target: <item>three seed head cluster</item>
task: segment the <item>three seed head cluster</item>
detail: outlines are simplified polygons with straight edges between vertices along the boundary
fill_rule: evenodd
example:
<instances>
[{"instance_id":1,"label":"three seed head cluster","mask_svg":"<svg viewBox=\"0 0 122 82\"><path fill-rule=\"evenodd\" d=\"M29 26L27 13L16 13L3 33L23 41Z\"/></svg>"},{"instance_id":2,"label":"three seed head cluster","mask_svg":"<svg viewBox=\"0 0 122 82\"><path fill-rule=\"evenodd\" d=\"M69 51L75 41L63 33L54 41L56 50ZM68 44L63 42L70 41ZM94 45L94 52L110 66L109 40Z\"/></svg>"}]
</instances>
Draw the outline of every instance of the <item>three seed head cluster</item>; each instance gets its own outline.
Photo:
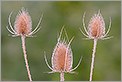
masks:
<instances>
[{"instance_id":1,"label":"three seed head cluster","mask_svg":"<svg viewBox=\"0 0 122 82\"><path fill-rule=\"evenodd\" d=\"M52 54L52 58L51 60L52 66L49 65L46 56L46 54L44 55L45 61L49 69L50 67L51 71L51 72L48 73L52 73L59 72L60 74L60 81L64 81L64 73L74 73L73 71L80 65L82 58L82 56L76 66L77 67L72 68L73 60L73 55L71 47L71 42L73 41L74 37L73 37L69 40L65 29L64 28L64 26L63 26L60 32L59 37L57 41L57 43ZM12 26L11 22L10 18L11 20L12 11L10 14L8 18L9 27L11 28L6 27L8 31L13 35L11 36L20 36L22 41L22 46L25 62L28 75L29 80L32 81L32 79L31 75L27 58L27 55L25 43L25 39L26 37L30 37L39 31L41 27L40 26L41 21L43 16L43 13L37 25L33 31L32 28L32 24L31 17L28 12L27 9L23 8L22 8L17 15L15 20L14 27ZM85 36L89 39L93 39L94 41L92 56L91 66L90 73L90 81L92 81L93 71L94 65L95 51L96 53L97 40L100 39L108 39L112 37L107 37L110 30L111 24L111 19L110 17L110 22L109 27L106 33L105 30L105 23L103 18L99 10L97 14L94 14L90 20L87 28L86 28L84 20L85 16L85 14L84 12L83 19L83 27L85 31L85 34L80 28L80 30L84 36ZM65 30L65 34L67 38L67 41L64 40L66 39L61 40L61 38L63 30L64 30Z\"/></svg>"}]
</instances>

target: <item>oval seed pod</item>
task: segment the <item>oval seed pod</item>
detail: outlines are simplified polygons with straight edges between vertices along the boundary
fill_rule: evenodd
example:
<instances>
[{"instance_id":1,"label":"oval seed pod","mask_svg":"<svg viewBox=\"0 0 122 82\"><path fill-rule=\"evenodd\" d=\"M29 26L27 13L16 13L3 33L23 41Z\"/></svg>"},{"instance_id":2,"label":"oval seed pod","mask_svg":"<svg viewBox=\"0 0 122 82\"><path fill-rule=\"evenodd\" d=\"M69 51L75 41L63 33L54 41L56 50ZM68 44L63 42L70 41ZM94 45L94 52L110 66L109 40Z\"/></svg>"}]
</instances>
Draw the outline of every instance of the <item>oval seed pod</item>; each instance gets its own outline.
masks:
<instances>
[{"instance_id":1,"label":"oval seed pod","mask_svg":"<svg viewBox=\"0 0 122 82\"><path fill-rule=\"evenodd\" d=\"M62 42L58 42L54 50L52 57L52 67L55 72L60 72L64 71L65 72L69 72L71 70L72 66L72 60L73 62L72 56L72 52L70 47L68 47L68 45L66 43Z\"/></svg>"},{"instance_id":2,"label":"oval seed pod","mask_svg":"<svg viewBox=\"0 0 122 82\"><path fill-rule=\"evenodd\" d=\"M32 23L31 18L28 12L27 13L27 9L26 11L23 7L20 12L19 10L18 16L17 14L14 26L15 30L18 35L27 35L31 32L32 28Z\"/></svg>"},{"instance_id":3,"label":"oval seed pod","mask_svg":"<svg viewBox=\"0 0 122 82\"><path fill-rule=\"evenodd\" d=\"M90 21L88 27L89 38L90 37L95 38L99 38L103 36L105 33L105 25L104 20L99 10L98 14L93 15L93 16Z\"/></svg>"},{"instance_id":4,"label":"oval seed pod","mask_svg":"<svg viewBox=\"0 0 122 82\"><path fill-rule=\"evenodd\" d=\"M32 24L31 17L25 8L21 7L23 8L21 9L16 17L14 25L14 29L11 23L10 17L11 19L12 11L9 16L8 21L10 28L7 27L9 26L6 26L7 30L13 35L11 36L24 36L31 37L31 36L39 31L41 27L38 26L40 26L43 15L43 13L37 25L32 32Z\"/></svg>"},{"instance_id":5,"label":"oval seed pod","mask_svg":"<svg viewBox=\"0 0 122 82\"><path fill-rule=\"evenodd\" d=\"M49 65L47 60L46 55L44 55L45 59L45 61L47 65L47 66L53 71L49 73L57 72L62 73L67 72L71 73L73 71L80 65L82 59L81 57L77 65L75 65L77 66L72 69L73 60L73 56L72 51L70 45L74 37L72 37L68 44L64 41L62 41L60 40L62 33L64 27L63 26L59 36L58 41L55 47L53 52L51 61L52 65L52 67ZM65 33L66 35L66 30ZM67 38L68 40L68 35Z\"/></svg>"},{"instance_id":6,"label":"oval seed pod","mask_svg":"<svg viewBox=\"0 0 122 82\"><path fill-rule=\"evenodd\" d=\"M111 19L110 17L110 21L108 29L106 33L105 32L105 23L103 17L100 12L100 11L99 9L98 13L93 15L89 22L88 27L89 28L86 28L84 20L85 16L85 14L84 12L83 19L83 27L86 33L84 33L80 28L80 30L84 36L85 36L89 39L102 39L102 40L111 38L113 37L106 37L108 34L110 30L111 26Z\"/></svg>"}]
</instances>

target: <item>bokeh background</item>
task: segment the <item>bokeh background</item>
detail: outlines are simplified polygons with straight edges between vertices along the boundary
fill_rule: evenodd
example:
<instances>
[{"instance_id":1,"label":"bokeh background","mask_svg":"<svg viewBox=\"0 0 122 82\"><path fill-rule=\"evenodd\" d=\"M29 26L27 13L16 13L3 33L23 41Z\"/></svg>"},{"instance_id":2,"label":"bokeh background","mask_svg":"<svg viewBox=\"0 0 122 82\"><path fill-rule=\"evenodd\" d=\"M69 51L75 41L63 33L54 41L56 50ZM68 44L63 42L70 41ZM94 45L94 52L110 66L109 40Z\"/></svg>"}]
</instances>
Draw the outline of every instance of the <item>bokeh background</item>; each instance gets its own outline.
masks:
<instances>
[{"instance_id":1,"label":"bokeh background","mask_svg":"<svg viewBox=\"0 0 122 82\"><path fill-rule=\"evenodd\" d=\"M83 58L81 63L79 67L75 70L78 73L74 74L65 74L65 80L68 81L88 81L89 79L90 68L91 56L92 52L93 40L84 40L85 36L83 36L79 30L79 26L82 30L83 29L82 20L83 13L86 12L86 16L85 21L87 26L89 21L92 16L93 15L98 12L99 8L101 10L101 14L103 15L106 25L106 30L108 29L109 21L109 17L113 18L112 19L112 24L111 29L109 35L114 37L110 39L106 40L99 40L98 42L96 54L94 71L93 78L94 81L117 81L121 80L121 38L120 40L121 32L121 2L119 1L65 1L2 1L1 4L1 21L2 27L1 25L2 30L1 39L2 39L1 66L1 79L4 81L21 81L28 80L27 74L24 62L23 54L21 46L21 41L20 37L14 37L8 36L9 32L7 31L6 27L8 24L8 17L10 13L10 12L14 11L12 16L11 19L12 25L14 25L15 18L19 10L23 7L27 8L29 13L32 17L32 21L33 29L35 28L42 13L44 14L43 19L41 25L42 27L40 31L34 35L37 37L30 38L26 38L27 55L28 55L29 64L33 80L36 81L58 81L59 79L59 73L50 74L46 73L51 71L47 66L45 63L44 58L44 51L46 52L49 63L51 66L51 56L54 48L57 42L57 38L60 31L63 25L65 25L65 28L67 32L69 38L70 40L72 36L76 36L75 37L71 45L71 46L73 53L73 66L74 68L77 64L81 55Z\"/></svg>"}]
</instances>

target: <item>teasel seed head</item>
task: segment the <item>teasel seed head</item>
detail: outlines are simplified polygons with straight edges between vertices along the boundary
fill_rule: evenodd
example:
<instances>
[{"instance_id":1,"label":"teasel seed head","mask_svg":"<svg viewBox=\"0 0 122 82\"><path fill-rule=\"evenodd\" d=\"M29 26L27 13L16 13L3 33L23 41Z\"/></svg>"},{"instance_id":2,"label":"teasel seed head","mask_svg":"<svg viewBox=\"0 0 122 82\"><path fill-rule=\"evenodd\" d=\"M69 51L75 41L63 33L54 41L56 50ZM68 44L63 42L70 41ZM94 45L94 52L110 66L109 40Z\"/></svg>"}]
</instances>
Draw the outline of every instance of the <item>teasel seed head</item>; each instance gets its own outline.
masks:
<instances>
[{"instance_id":1,"label":"teasel seed head","mask_svg":"<svg viewBox=\"0 0 122 82\"><path fill-rule=\"evenodd\" d=\"M59 42L58 44L57 42L56 48L55 46L54 51L52 57L52 66L53 70L59 72L64 72L62 71L67 72L65 71L69 72L71 70L72 66L72 60L73 62L72 56L72 52L70 46L69 48L67 44L63 42Z\"/></svg>"},{"instance_id":2,"label":"teasel seed head","mask_svg":"<svg viewBox=\"0 0 122 82\"><path fill-rule=\"evenodd\" d=\"M11 16L13 12L11 12L9 16L8 21L10 28L7 27L9 26L6 26L7 30L13 35L11 36L23 36L32 37L33 34L37 33L40 29L42 27L38 27L40 26L43 15L43 13L37 25L33 31L32 30L32 24L31 17L28 12L27 9L26 10L23 6L22 8L17 15L15 20L14 27L14 29L11 23L11 19L10 21L11 17Z\"/></svg>"},{"instance_id":3,"label":"teasel seed head","mask_svg":"<svg viewBox=\"0 0 122 82\"><path fill-rule=\"evenodd\" d=\"M59 36L58 41L54 49L52 56L52 66L51 68L47 61L46 55L45 54L45 59L47 66L53 71L51 73L57 72L62 73L62 72L65 73L72 73L72 71L73 71L80 65L81 61L82 58L80 58L79 62L76 67L72 69L73 60L73 56L72 52L71 47L70 45L74 37L71 37L73 38L69 41L68 39L69 42L68 45L64 39L62 42L61 38L62 32L64 28L63 26ZM65 33L66 35L66 30Z\"/></svg>"},{"instance_id":4,"label":"teasel seed head","mask_svg":"<svg viewBox=\"0 0 122 82\"><path fill-rule=\"evenodd\" d=\"M83 19L83 26L86 33L86 35L80 28L80 30L83 34L84 35L89 39L102 39L102 40L111 38L112 37L107 37L111 27L111 17L110 20L109 27L106 33L105 32L105 23L103 17L100 12L100 11L99 9L98 13L93 15L89 22L88 27L89 28L86 28L84 20L85 16L85 14L84 12Z\"/></svg>"},{"instance_id":5,"label":"teasel seed head","mask_svg":"<svg viewBox=\"0 0 122 82\"><path fill-rule=\"evenodd\" d=\"M98 14L95 14L91 19L89 23L88 28L89 37L94 38L98 38L102 37L105 33L105 25L104 20L99 10Z\"/></svg>"},{"instance_id":6,"label":"teasel seed head","mask_svg":"<svg viewBox=\"0 0 122 82\"><path fill-rule=\"evenodd\" d=\"M17 14L14 26L15 30L16 31L18 35L27 35L31 32L32 28L32 23L31 18L28 12L27 13L27 9L26 11L23 7L20 12L19 10L18 16Z\"/></svg>"}]
</instances>

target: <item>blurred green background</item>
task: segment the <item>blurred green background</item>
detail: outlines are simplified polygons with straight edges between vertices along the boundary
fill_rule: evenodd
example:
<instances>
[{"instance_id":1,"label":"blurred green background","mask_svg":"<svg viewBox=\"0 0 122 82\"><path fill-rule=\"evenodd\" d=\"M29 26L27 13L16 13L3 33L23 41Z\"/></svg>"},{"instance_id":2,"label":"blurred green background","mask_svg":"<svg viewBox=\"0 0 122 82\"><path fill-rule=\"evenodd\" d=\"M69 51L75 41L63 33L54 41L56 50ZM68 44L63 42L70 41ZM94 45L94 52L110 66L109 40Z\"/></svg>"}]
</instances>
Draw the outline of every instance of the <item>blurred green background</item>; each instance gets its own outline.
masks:
<instances>
[{"instance_id":1,"label":"blurred green background","mask_svg":"<svg viewBox=\"0 0 122 82\"><path fill-rule=\"evenodd\" d=\"M20 37L14 37L8 36L9 33L5 27L8 25L8 17L11 11L14 11L12 16L11 19L12 25L14 25L15 18L19 10L23 7L27 8L32 18L32 21L33 29L35 28L42 13L44 14L43 19L41 24L42 28L41 29L36 35L37 37L30 38L26 38L27 55L28 55L29 64L33 80L36 81L58 81L59 79L59 73L50 74L46 73L51 71L47 66L45 63L44 58L44 51L46 51L47 56L50 66L51 64L51 56L54 48L57 42L58 33L59 33L63 25L65 25L65 28L69 37L70 40L72 36L76 36L75 37L71 45L71 46L73 53L73 67L75 67L79 60L80 56L84 57L83 58L81 63L79 67L75 70L78 73L74 74L65 74L65 80L68 81L88 81L89 79L90 68L91 56L92 52L93 40L84 40L85 36L79 31L79 27L83 29L82 20L83 13L86 12L86 16L85 21L87 26L91 16L98 12L99 8L101 10L101 14L103 15L106 25L106 29L108 29L109 21L109 17L113 18L112 19L112 25L111 30L109 34L110 36L114 36L115 37L107 40L99 40L98 42L96 54L94 71L93 78L94 81L116 81L121 80L121 38L120 40L121 32L121 2L119 1L85 1L51 1L2 1L1 4L1 18L2 30L1 38L2 42L1 63L1 79L5 81L21 81L28 80L27 74L24 62L23 54L21 46L21 42Z\"/></svg>"}]
</instances>

